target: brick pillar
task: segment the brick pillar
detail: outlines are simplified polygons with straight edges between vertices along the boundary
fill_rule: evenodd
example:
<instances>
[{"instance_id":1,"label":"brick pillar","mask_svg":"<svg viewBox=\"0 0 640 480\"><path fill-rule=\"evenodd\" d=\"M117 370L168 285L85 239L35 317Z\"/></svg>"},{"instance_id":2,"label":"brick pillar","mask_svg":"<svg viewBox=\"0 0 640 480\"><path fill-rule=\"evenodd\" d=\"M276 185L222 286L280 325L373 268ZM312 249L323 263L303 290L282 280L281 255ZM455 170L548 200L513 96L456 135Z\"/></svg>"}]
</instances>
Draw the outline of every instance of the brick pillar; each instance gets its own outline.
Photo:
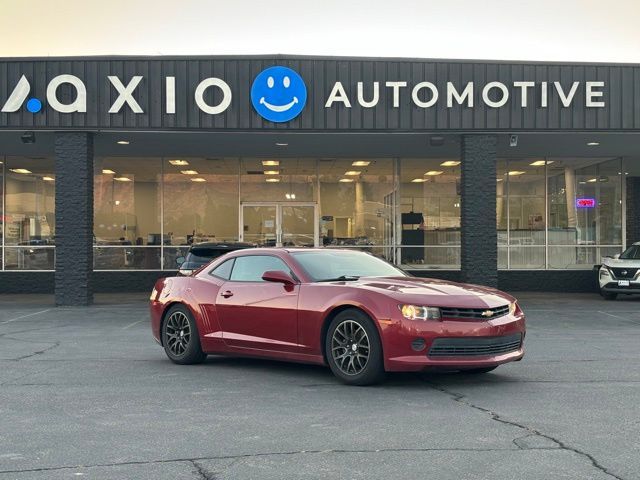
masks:
<instances>
[{"instance_id":1,"label":"brick pillar","mask_svg":"<svg viewBox=\"0 0 640 480\"><path fill-rule=\"evenodd\" d=\"M627 177L626 182L626 242L627 246L640 241L640 177Z\"/></svg>"},{"instance_id":2,"label":"brick pillar","mask_svg":"<svg viewBox=\"0 0 640 480\"><path fill-rule=\"evenodd\" d=\"M93 258L93 134L76 132L64 133L58 132L55 139L55 159L56 179L55 202L56 230L55 291L56 305L64 306L85 305L91 304L93 300L92 280Z\"/></svg>"},{"instance_id":3,"label":"brick pillar","mask_svg":"<svg viewBox=\"0 0 640 480\"><path fill-rule=\"evenodd\" d=\"M464 282L497 287L497 241L496 218L496 137L492 135L464 135L462 139L461 166L461 277Z\"/></svg>"}]
</instances>

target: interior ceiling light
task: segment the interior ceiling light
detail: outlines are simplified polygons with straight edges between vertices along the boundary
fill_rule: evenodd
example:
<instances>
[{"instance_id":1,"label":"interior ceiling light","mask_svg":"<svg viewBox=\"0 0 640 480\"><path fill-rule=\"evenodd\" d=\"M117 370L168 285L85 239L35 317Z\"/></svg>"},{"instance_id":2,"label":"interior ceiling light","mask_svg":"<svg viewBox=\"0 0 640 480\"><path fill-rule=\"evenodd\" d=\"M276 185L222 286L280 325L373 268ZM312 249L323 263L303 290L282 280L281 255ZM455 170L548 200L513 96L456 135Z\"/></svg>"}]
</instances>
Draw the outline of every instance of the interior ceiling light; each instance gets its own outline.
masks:
<instances>
[{"instance_id":1,"label":"interior ceiling light","mask_svg":"<svg viewBox=\"0 0 640 480\"><path fill-rule=\"evenodd\" d=\"M601 144L598 142L588 142L587 145L590 146L597 146Z\"/></svg>"},{"instance_id":2,"label":"interior ceiling light","mask_svg":"<svg viewBox=\"0 0 640 480\"><path fill-rule=\"evenodd\" d=\"M347 171L343 174L345 175L350 176L356 176L361 174L361 171Z\"/></svg>"},{"instance_id":3,"label":"interior ceiling light","mask_svg":"<svg viewBox=\"0 0 640 480\"><path fill-rule=\"evenodd\" d=\"M586 181L589 183L593 183L597 182L597 178L592 178Z\"/></svg>"},{"instance_id":4,"label":"interior ceiling light","mask_svg":"<svg viewBox=\"0 0 640 480\"><path fill-rule=\"evenodd\" d=\"M503 181L503 179L501 178L497 178L496 181L499 182Z\"/></svg>"},{"instance_id":5,"label":"interior ceiling light","mask_svg":"<svg viewBox=\"0 0 640 480\"><path fill-rule=\"evenodd\" d=\"M276 183L280 182L280 179L278 178L267 178L265 181L269 183Z\"/></svg>"},{"instance_id":6,"label":"interior ceiling light","mask_svg":"<svg viewBox=\"0 0 640 480\"><path fill-rule=\"evenodd\" d=\"M169 160L169 162L171 165L178 166L185 166L189 165L189 162L185 160L176 159L174 160Z\"/></svg>"},{"instance_id":7,"label":"interior ceiling light","mask_svg":"<svg viewBox=\"0 0 640 480\"><path fill-rule=\"evenodd\" d=\"M12 172L20 174L30 174L32 173L30 170L22 168L18 168L14 169L10 169Z\"/></svg>"},{"instance_id":8,"label":"interior ceiling light","mask_svg":"<svg viewBox=\"0 0 640 480\"><path fill-rule=\"evenodd\" d=\"M288 146L288 143L276 142L275 145L278 146Z\"/></svg>"},{"instance_id":9,"label":"interior ceiling light","mask_svg":"<svg viewBox=\"0 0 640 480\"><path fill-rule=\"evenodd\" d=\"M119 140L118 142L117 140L117 144L124 145L129 145L130 143L129 141L123 140Z\"/></svg>"},{"instance_id":10,"label":"interior ceiling light","mask_svg":"<svg viewBox=\"0 0 640 480\"><path fill-rule=\"evenodd\" d=\"M102 172L104 174L112 175L116 173L116 172L110 169L103 169Z\"/></svg>"},{"instance_id":11,"label":"interior ceiling light","mask_svg":"<svg viewBox=\"0 0 640 480\"><path fill-rule=\"evenodd\" d=\"M279 174L279 170L267 170L263 172L266 175L277 175Z\"/></svg>"},{"instance_id":12,"label":"interior ceiling light","mask_svg":"<svg viewBox=\"0 0 640 480\"><path fill-rule=\"evenodd\" d=\"M358 167L365 166L369 166L371 162L369 161L364 161L360 160L362 161L356 161L352 162L352 166L360 166Z\"/></svg>"},{"instance_id":13,"label":"interior ceiling light","mask_svg":"<svg viewBox=\"0 0 640 480\"><path fill-rule=\"evenodd\" d=\"M114 177L114 180L121 182L128 182L133 181L130 178L126 177Z\"/></svg>"},{"instance_id":14,"label":"interior ceiling light","mask_svg":"<svg viewBox=\"0 0 640 480\"><path fill-rule=\"evenodd\" d=\"M444 172L442 171L429 171L424 174L424 175L429 176L435 176L440 175Z\"/></svg>"},{"instance_id":15,"label":"interior ceiling light","mask_svg":"<svg viewBox=\"0 0 640 480\"><path fill-rule=\"evenodd\" d=\"M197 171L193 170L182 170L181 173L185 175L197 175L198 173Z\"/></svg>"},{"instance_id":16,"label":"interior ceiling light","mask_svg":"<svg viewBox=\"0 0 640 480\"><path fill-rule=\"evenodd\" d=\"M45 181L54 181L54 178L49 176L44 176L43 179Z\"/></svg>"},{"instance_id":17,"label":"interior ceiling light","mask_svg":"<svg viewBox=\"0 0 640 480\"><path fill-rule=\"evenodd\" d=\"M510 176L517 176L522 175L526 173L525 171L517 171L513 170L515 171L509 171L508 174Z\"/></svg>"},{"instance_id":18,"label":"interior ceiling light","mask_svg":"<svg viewBox=\"0 0 640 480\"><path fill-rule=\"evenodd\" d=\"M354 180L350 178L343 178L338 181L342 183L347 183L354 182Z\"/></svg>"},{"instance_id":19,"label":"interior ceiling light","mask_svg":"<svg viewBox=\"0 0 640 480\"><path fill-rule=\"evenodd\" d=\"M550 160L547 161L543 160L540 160L530 163L531 166L544 166L545 164L548 165L554 163L554 161L550 161Z\"/></svg>"},{"instance_id":20,"label":"interior ceiling light","mask_svg":"<svg viewBox=\"0 0 640 480\"><path fill-rule=\"evenodd\" d=\"M450 161L445 161L440 164L442 166L448 167L452 167L460 165L461 161L457 161L449 160Z\"/></svg>"},{"instance_id":21,"label":"interior ceiling light","mask_svg":"<svg viewBox=\"0 0 640 480\"><path fill-rule=\"evenodd\" d=\"M413 183L421 183L426 182L426 179L422 178L416 178L410 181Z\"/></svg>"},{"instance_id":22,"label":"interior ceiling light","mask_svg":"<svg viewBox=\"0 0 640 480\"><path fill-rule=\"evenodd\" d=\"M206 182L206 179L199 177L195 178L192 178L191 181L194 182Z\"/></svg>"},{"instance_id":23,"label":"interior ceiling light","mask_svg":"<svg viewBox=\"0 0 640 480\"><path fill-rule=\"evenodd\" d=\"M262 165L265 166L279 166L280 162L279 160L262 160Z\"/></svg>"},{"instance_id":24,"label":"interior ceiling light","mask_svg":"<svg viewBox=\"0 0 640 480\"><path fill-rule=\"evenodd\" d=\"M292 200L296 198L296 195L293 193L286 193L285 196L286 199Z\"/></svg>"}]
</instances>

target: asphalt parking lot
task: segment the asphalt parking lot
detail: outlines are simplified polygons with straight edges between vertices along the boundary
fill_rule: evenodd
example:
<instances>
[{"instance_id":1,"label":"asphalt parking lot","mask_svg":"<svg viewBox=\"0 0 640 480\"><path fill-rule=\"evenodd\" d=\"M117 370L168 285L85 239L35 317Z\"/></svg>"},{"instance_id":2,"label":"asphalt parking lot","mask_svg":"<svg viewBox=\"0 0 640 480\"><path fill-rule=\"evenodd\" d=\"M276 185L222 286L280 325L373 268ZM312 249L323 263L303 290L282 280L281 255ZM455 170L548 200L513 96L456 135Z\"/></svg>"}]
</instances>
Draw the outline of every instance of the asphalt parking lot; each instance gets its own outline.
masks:
<instances>
[{"instance_id":1,"label":"asphalt parking lot","mask_svg":"<svg viewBox=\"0 0 640 480\"><path fill-rule=\"evenodd\" d=\"M495 479L640 479L640 298L606 302L595 295L519 294L528 322L525 359L482 376L455 374L393 374L382 387L343 387L326 368L256 360L210 357L204 365L178 366L170 363L151 336L144 295L98 297L95 307L54 308L50 296L0 297L0 479L292 479Z\"/></svg>"}]
</instances>

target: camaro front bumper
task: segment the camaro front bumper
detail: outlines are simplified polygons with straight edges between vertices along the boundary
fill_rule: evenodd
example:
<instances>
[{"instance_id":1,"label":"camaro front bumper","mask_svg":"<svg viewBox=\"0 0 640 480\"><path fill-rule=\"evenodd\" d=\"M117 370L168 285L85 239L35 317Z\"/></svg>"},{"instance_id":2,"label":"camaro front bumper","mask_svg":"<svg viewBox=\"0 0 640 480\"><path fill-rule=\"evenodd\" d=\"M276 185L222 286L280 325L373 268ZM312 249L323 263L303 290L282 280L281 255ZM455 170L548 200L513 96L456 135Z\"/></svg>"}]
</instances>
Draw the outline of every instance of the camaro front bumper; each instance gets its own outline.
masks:
<instances>
[{"instance_id":1,"label":"camaro front bumper","mask_svg":"<svg viewBox=\"0 0 640 480\"><path fill-rule=\"evenodd\" d=\"M385 369L389 371L455 370L490 367L522 359L524 355L525 315L507 315L503 317L487 321L458 320L426 321L401 320L388 326L384 331Z\"/></svg>"}]
</instances>

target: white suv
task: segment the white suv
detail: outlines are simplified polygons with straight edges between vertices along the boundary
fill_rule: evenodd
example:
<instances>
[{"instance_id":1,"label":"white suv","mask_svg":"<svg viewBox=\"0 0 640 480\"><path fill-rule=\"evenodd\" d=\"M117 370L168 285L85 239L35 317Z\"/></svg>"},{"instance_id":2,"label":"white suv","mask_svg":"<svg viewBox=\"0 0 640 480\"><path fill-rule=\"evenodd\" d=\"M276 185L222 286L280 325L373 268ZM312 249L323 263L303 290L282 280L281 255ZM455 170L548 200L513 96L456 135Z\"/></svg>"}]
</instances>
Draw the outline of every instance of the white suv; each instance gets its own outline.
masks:
<instances>
[{"instance_id":1,"label":"white suv","mask_svg":"<svg viewBox=\"0 0 640 480\"><path fill-rule=\"evenodd\" d=\"M640 242L636 242L621 254L612 257L605 258L599 272L599 282L601 295L608 300L614 300L618 294L640 294Z\"/></svg>"}]
</instances>

